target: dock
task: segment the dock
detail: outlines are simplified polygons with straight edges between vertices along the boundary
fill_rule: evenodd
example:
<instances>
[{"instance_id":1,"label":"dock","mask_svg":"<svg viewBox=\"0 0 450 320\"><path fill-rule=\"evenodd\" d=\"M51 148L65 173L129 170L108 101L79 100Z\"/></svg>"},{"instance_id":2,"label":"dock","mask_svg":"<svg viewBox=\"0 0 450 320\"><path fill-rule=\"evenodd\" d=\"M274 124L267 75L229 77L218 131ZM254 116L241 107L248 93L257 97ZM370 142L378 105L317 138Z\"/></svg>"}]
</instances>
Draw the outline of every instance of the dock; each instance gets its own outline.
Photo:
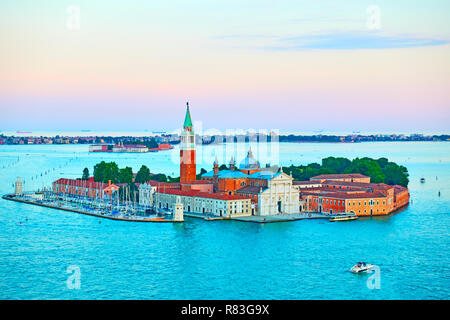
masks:
<instances>
[{"instance_id":1,"label":"dock","mask_svg":"<svg viewBox=\"0 0 450 320\"><path fill-rule=\"evenodd\" d=\"M102 218L119 221L136 222L142 222L165 223L169 223L167 222L176 223L184 222L181 221L170 219L154 217L140 217L136 216L126 217L118 217L106 215L80 210L73 208L71 208L54 205L47 203L43 203L31 200L27 200L19 198L13 194L7 194L1 197L6 200L29 204L43 207L65 211L97 217Z\"/></svg>"}]
</instances>

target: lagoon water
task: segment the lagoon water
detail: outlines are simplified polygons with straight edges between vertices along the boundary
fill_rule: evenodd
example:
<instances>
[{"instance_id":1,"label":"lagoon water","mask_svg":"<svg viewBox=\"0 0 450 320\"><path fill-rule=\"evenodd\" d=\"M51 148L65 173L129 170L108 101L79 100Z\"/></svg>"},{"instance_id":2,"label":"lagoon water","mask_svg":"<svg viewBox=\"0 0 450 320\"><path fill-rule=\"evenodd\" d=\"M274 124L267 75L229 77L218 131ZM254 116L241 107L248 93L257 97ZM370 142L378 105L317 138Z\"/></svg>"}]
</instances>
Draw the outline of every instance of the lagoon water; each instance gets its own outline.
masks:
<instances>
[{"instance_id":1,"label":"lagoon water","mask_svg":"<svg viewBox=\"0 0 450 320\"><path fill-rule=\"evenodd\" d=\"M263 225L231 221L210 222L189 218L182 224L165 224L118 222L83 215L0 200L0 299L450 299L450 144L443 142L348 143L346 144L281 143L271 152L259 150L257 144L251 147L262 163L307 164L328 156L361 157L386 157L409 168L411 203L407 208L387 217L367 218L349 222L331 223L326 220L307 220ZM137 171L143 163L152 171L178 176L178 150L141 154L88 154L88 145L24 145L20 146L0 146L0 194L12 192L16 176L22 176L27 190L48 186L59 177L80 177L84 167L91 169L99 160L116 161L120 167L128 165ZM223 158L225 146L204 146L198 153L199 168L211 169L215 154L227 161L232 151L238 161L244 157L248 146L244 144L227 146L228 156ZM379 266L380 289L369 289L367 283L370 275L353 275L348 270L359 259ZM69 266L77 266L80 270L80 289L68 289ZM421 176L427 180L420 184Z\"/></svg>"}]
</instances>

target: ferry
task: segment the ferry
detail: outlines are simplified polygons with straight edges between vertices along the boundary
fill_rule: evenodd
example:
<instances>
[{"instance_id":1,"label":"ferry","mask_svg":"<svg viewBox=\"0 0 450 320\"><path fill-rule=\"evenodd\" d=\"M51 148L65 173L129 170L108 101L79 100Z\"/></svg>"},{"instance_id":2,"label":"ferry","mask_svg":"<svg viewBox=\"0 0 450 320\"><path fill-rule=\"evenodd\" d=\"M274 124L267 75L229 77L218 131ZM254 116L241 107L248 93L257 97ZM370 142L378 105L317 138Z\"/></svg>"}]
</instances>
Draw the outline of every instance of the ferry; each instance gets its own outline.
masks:
<instances>
[{"instance_id":1,"label":"ferry","mask_svg":"<svg viewBox=\"0 0 450 320\"><path fill-rule=\"evenodd\" d=\"M340 216L334 217L328 220L331 222L342 221L349 221L358 219L359 218L355 215L343 215L345 216Z\"/></svg>"},{"instance_id":2,"label":"ferry","mask_svg":"<svg viewBox=\"0 0 450 320\"><path fill-rule=\"evenodd\" d=\"M353 273L358 273L370 271L373 268L373 264L367 264L364 262L359 262L349 270Z\"/></svg>"}]
</instances>

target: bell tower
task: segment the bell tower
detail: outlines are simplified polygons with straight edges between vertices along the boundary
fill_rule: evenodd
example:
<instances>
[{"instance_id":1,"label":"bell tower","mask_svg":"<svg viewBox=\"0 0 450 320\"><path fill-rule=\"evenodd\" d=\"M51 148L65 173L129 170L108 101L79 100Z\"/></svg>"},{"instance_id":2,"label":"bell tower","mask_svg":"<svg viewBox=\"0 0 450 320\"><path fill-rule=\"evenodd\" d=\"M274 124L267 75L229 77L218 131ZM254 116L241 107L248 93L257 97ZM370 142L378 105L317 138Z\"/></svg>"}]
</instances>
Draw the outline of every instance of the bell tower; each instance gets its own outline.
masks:
<instances>
[{"instance_id":1,"label":"bell tower","mask_svg":"<svg viewBox=\"0 0 450 320\"><path fill-rule=\"evenodd\" d=\"M183 131L181 134L180 157L180 183L188 183L196 180L196 166L195 143L195 135L193 129L189 108L189 102L186 103L187 108L184 122Z\"/></svg>"}]
</instances>

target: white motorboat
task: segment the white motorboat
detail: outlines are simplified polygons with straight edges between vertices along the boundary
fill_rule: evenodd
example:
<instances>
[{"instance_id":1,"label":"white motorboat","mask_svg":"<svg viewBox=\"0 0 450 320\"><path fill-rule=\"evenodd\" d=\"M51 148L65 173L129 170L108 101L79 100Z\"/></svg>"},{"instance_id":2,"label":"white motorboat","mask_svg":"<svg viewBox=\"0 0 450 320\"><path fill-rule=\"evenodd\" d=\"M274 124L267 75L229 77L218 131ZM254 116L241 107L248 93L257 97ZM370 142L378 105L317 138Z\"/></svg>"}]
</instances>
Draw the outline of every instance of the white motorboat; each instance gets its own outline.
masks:
<instances>
[{"instance_id":1,"label":"white motorboat","mask_svg":"<svg viewBox=\"0 0 450 320\"><path fill-rule=\"evenodd\" d=\"M353 273L359 273L368 271L372 269L373 268L373 264L368 264L364 262L359 262L349 270Z\"/></svg>"}]
</instances>

